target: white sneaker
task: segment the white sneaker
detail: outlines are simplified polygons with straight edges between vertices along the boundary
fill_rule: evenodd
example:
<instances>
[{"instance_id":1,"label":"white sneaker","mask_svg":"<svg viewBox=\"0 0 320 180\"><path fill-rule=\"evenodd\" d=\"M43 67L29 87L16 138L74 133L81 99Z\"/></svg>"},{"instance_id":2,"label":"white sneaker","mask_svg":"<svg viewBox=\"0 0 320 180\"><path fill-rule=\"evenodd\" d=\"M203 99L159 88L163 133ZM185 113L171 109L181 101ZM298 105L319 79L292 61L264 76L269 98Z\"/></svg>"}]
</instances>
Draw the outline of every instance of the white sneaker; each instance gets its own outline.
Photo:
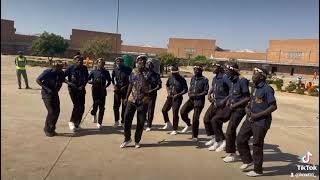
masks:
<instances>
[{"instance_id":1,"label":"white sneaker","mask_svg":"<svg viewBox=\"0 0 320 180\"><path fill-rule=\"evenodd\" d=\"M170 135L177 135L178 133L178 132L174 130L174 131L171 132Z\"/></svg>"},{"instance_id":2,"label":"white sneaker","mask_svg":"<svg viewBox=\"0 0 320 180\"><path fill-rule=\"evenodd\" d=\"M237 158L235 154L232 153L230 154L222 160L225 162L228 163L236 161Z\"/></svg>"},{"instance_id":3,"label":"white sneaker","mask_svg":"<svg viewBox=\"0 0 320 180\"><path fill-rule=\"evenodd\" d=\"M164 130L172 128L172 126L171 122L169 122L165 123L165 126L160 129L163 129Z\"/></svg>"},{"instance_id":4,"label":"white sneaker","mask_svg":"<svg viewBox=\"0 0 320 180\"><path fill-rule=\"evenodd\" d=\"M186 133L190 131L191 127L192 126L187 126L180 132L185 133Z\"/></svg>"},{"instance_id":5,"label":"white sneaker","mask_svg":"<svg viewBox=\"0 0 320 180\"><path fill-rule=\"evenodd\" d=\"M245 174L250 177L255 177L263 175L255 172L255 171L251 171Z\"/></svg>"},{"instance_id":6,"label":"white sneaker","mask_svg":"<svg viewBox=\"0 0 320 180\"><path fill-rule=\"evenodd\" d=\"M147 128L146 129L147 132L151 131L151 128L149 127Z\"/></svg>"},{"instance_id":7,"label":"white sneaker","mask_svg":"<svg viewBox=\"0 0 320 180\"><path fill-rule=\"evenodd\" d=\"M94 115L93 123L97 123L97 117L98 116Z\"/></svg>"},{"instance_id":8,"label":"white sneaker","mask_svg":"<svg viewBox=\"0 0 320 180\"><path fill-rule=\"evenodd\" d=\"M216 142L214 136L213 138L205 143L206 146L210 146L214 144Z\"/></svg>"},{"instance_id":9,"label":"white sneaker","mask_svg":"<svg viewBox=\"0 0 320 180\"><path fill-rule=\"evenodd\" d=\"M220 145L220 143L218 142L214 142L214 144L207 149L210 151L215 151Z\"/></svg>"},{"instance_id":10,"label":"white sneaker","mask_svg":"<svg viewBox=\"0 0 320 180\"><path fill-rule=\"evenodd\" d=\"M131 139L128 141L123 142L120 146L120 148L124 148L128 146L132 141Z\"/></svg>"},{"instance_id":11,"label":"white sneaker","mask_svg":"<svg viewBox=\"0 0 320 180\"><path fill-rule=\"evenodd\" d=\"M102 127L102 125L98 123L96 125L98 129L101 129Z\"/></svg>"},{"instance_id":12,"label":"white sneaker","mask_svg":"<svg viewBox=\"0 0 320 180\"><path fill-rule=\"evenodd\" d=\"M135 143L135 148L140 148L141 147L139 143Z\"/></svg>"},{"instance_id":13,"label":"white sneaker","mask_svg":"<svg viewBox=\"0 0 320 180\"><path fill-rule=\"evenodd\" d=\"M253 163L248 163L250 164L244 164L239 167L241 168L239 169L244 170L253 165Z\"/></svg>"},{"instance_id":14,"label":"white sneaker","mask_svg":"<svg viewBox=\"0 0 320 180\"><path fill-rule=\"evenodd\" d=\"M119 126L119 122L118 121L114 123L113 127L116 128Z\"/></svg>"},{"instance_id":15,"label":"white sneaker","mask_svg":"<svg viewBox=\"0 0 320 180\"><path fill-rule=\"evenodd\" d=\"M69 127L71 131L75 131L75 126L73 122L68 122Z\"/></svg>"},{"instance_id":16,"label":"white sneaker","mask_svg":"<svg viewBox=\"0 0 320 180\"><path fill-rule=\"evenodd\" d=\"M225 151L226 147L226 140L223 140L220 144L219 142L219 147L217 147L216 152L218 152Z\"/></svg>"},{"instance_id":17,"label":"white sneaker","mask_svg":"<svg viewBox=\"0 0 320 180\"><path fill-rule=\"evenodd\" d=\"M192 141L198 141L198 138L192 138Z\"/></svg>"}]
</instances>

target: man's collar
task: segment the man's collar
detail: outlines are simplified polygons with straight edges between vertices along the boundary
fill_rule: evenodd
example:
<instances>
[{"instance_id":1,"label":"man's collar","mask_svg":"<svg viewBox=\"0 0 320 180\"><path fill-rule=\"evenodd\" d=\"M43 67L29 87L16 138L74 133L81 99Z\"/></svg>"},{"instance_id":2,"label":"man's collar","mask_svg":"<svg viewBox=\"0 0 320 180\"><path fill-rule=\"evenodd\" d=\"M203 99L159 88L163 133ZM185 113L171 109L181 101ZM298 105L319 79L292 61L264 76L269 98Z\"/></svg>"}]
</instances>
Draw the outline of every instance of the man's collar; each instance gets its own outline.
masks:
<instances>
[{"instance_id":1,"label":"man's collar","mask_svg":"<svg viewBox=\"0 0 320 180\"><path fill-rule=\"evenodd\" d=\"M265 84L265 82L263 81L258 84L254 86L257 88L262 88Z\"/></svg>"}]
</instances>

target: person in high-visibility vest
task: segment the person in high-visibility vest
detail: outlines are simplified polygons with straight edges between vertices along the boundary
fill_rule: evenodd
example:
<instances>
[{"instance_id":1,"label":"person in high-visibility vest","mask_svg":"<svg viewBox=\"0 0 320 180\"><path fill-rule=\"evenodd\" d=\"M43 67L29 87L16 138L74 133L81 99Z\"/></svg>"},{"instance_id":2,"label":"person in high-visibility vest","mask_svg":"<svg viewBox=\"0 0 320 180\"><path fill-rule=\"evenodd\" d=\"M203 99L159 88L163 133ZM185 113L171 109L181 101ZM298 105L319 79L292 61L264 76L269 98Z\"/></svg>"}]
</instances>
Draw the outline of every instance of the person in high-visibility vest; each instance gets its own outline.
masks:
<instances>
[{"instance_id":1,"label":"person in high-visibility vest","mask_svg":"<svg viewBox=\"0 0 320 180\"><path fill-rule=\"evenodd\" d=\"M22 51L20 51L19 50L18 55L15 59L16 71L18 82L18 88L21 89L21 74L23 77L25 82L26 88L27 89L32 89L29 87L28 80L26 70L26 66L27 60L25 56L24 57Z\"/></svg>"}]
</instances>

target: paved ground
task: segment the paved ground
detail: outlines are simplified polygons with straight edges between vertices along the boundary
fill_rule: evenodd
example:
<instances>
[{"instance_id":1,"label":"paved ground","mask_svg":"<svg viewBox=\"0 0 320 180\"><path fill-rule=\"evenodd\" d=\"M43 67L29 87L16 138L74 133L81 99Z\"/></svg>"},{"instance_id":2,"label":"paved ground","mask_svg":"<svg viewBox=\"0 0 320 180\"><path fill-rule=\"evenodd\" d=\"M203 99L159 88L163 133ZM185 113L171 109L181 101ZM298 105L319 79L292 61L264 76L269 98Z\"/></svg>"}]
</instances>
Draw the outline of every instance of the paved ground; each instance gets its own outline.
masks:
<instances>
[{"instance_id":1,"label":"paved ground","mask_svg":"<svg viewBox=\"0 0 320 180\"><path fill-rule=\"evenodd\" d=\"M171 136L166 131L156 130L149 132L144 132L140 149L130 148L120 150L119 146L123 139L122 130L112 128L113 118L112 106L113 100L112 86L108 88L108 92L104 122L104 127L101 131L97 130L92 122L92 118L89 114L82 125L83 129L76 137L72 137L67 125L71 112L72 105L65 84L60 92L61 106L61 112L56 131L61 135L53 138L46 137L42 130L44 123L46 111L40 96L39 87L35 84L35 79L44 69L37 67L28 67L28 75L32 90L18 90L17 88L13 58L9 56L1 56L1 164L1 178L8 180L39 180L43 179L58 180L114 179L118 180L125 179L140 180L149 179L165 180L224 179L249 179L239 170L240 162L229 164L223 163L221 159L224 153L209 152L203 144L206 139L203 128L203 123L200 124L201 130L200 142L193 142L188 139L192 134ZM274 113L272 126L267 135L265 143L264 170L265 176L258 179L290 179L290 172L297 172L299 157L305 155L308 150L313 154L310 164L318 164L319 152L319 121L318 116L319 109L318 98L285 93L276 92L276 97L278 101L278 110ZM165 89L159 91L155 115L155 126L160 128L163 124L161 108L164 103ZM88 112L92 102L90 89L88 85L86 100L86 112ZM181 128L185 125L181 120L180 124ZM205 73L211 79L211 73ZM207 102L204 111L209 106ZM204 114L202 111L201 120ZM159 142L165 139L165 142Z\"/></svg>"}]
</instances>

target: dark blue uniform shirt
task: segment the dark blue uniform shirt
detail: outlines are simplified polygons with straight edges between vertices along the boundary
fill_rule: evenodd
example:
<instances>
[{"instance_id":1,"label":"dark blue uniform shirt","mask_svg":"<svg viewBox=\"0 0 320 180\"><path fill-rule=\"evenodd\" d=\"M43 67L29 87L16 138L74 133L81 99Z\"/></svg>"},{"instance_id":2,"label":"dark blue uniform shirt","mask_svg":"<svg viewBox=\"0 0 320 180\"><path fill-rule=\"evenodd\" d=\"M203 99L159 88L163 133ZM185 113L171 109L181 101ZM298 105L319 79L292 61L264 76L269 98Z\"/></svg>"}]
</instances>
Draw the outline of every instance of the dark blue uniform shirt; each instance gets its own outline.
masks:
<instances>
[{"instance_id":1,"label":"dark blue uniform shirt","mask_svg":"<svg viewBox=\"0 0 320 180\"><path fill-rule=\"evenodd\" d=\"M88 80L92 82L93 87L101 87L99 88L103 87L103 89L106 85L108 80L108 84L111 83L111 79L109 71L103 68L104 69L96 69L91 71L89 75Z\"/></svg>"},{"instance_id":2,"label":"dark blue uniform shirt","mask_svg":"<svg viewBox=\"0 0 320 180\"><path fill-rule=\"evenodd\" d=\"M231 82L224 73L219 73L213 78L212 83L211 92L213 93L215 102L218 104L229 95L229 93L231 86Z\"/></svg>"},{"instance_id":3,"label":"dark blue uniform shirt","mask_svg":"<svg viewBox=\"0 0 320 180\"><path fill-rule=\"evenodd\" d=\"M274 92L273 88L266 83L264 82L262 82L256 87L253 95L251 98L251 112L256 113L262 112L263 111L270 107L271 104L276 103L276 98L275 100ZM254 123L255 125L263 127L267 129L269 129L271 125L272 118L271 114L266 116L260 117L261 118L255 120Z\"/></svg>"},{"instance_id":4,"label":"dark blue uniform shirt","mask_svg":"<svg viewBox=\"0 0 320 180\"><path fill-rule=\"evenodd\" d=\"M113 71L112 72L112 82L116 87L121 88L128 85L129 83L129 77L132 71L132 69L126 66L122 65L119 67L115 67Z\"/></svg>"},{"instance_id":5,"label":"dark blue uniform shirt","mask_svg":"<svg viewBox=\"0 0 320 180\"><path fill-rule=\"evenodd\" d=\"M88 72L87 67L83 65L81 66L74 65L70 65L66 70L65 73L65 77L67 77L69 82L73 83L74 84L78 87L85 86L87 84L88 80Z\"/></svg>"},{"instance_id":6,"label":"dark blue uniform shirt","mask_svg":"<svg viewBox=\"0 0 320 180\"><path fill-rule=\"evenodd\" d=\"M232 81L231 84L230 94L231 96L230 98L232 103L236 103L240 101L247 96L249 96L250 92L249 91L249 82L246 78L242 77L240 78L238 77Z\"/></svg>"},{"instance_id":7,"label":"dark blue uniform shirt","mask_svg":"<svg viewBox=\"0 0 320 180\"><path fill-rule=\"evenodd\" d=\"M207 78L203 76L199 77L193 76L191 79L189 91L190 92L193 94L197 94L201 93L206 92L206 94L202 96L193 97L192 99L194 102L194 106L204 106L205 100L205 96L207 93L209 89L209 85L208 80Z\"/></svg>"},{"instance_id":8,"label":"dark blue uniform shirt","mask_svg":"<svg viewBox=\"0 0 320 180\"><path fill-rule=\"evenodd\" d=\"M186 82L185 78L180 75L174 76L175 75L171 75L168 79L166 83L166 85L169 89L170 93L170 95L175 95L180 93L185 90L186 93L188 90L187 82Z\"/></svg>"},{"instance_id":9,"label":"dark blue uniform shirt","mask_svg":"<svg viewBox=\"0 0 320 180\"><path fill-rule=\"evenodd\" d=\"M64 81L65 76L63 71L57 72L59 71L53 71L53 69L47 69L43 71L43 73L36 79L42 82L43 86L41 92L43 100L44 99L48 98L52 98L54 96L58 96L58 93L61 88Z\"/></svg>"}]
</instances>

